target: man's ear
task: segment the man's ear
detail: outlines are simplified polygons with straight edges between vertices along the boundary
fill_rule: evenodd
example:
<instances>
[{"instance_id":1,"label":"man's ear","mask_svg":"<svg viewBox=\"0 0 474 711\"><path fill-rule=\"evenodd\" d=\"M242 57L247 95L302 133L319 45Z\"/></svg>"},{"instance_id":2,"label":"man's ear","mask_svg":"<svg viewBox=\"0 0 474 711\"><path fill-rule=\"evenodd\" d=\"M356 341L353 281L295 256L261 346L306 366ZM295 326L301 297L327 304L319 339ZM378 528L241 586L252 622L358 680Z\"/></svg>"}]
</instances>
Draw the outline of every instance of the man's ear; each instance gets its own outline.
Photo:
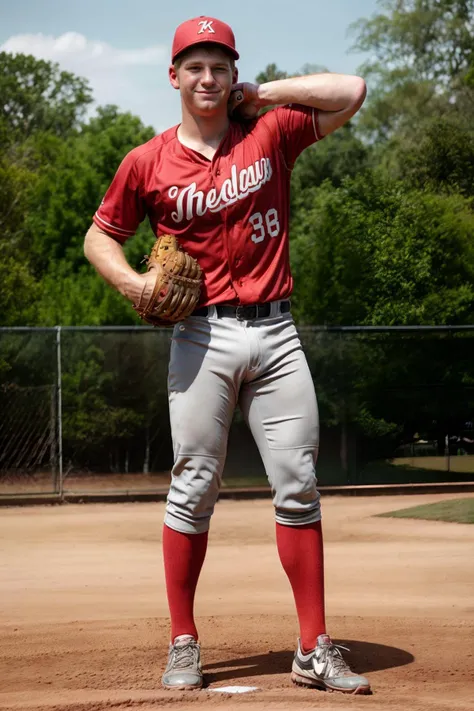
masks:
<instances>
[{"instance_id":1,"label":"man's ear","mask_svg":"<svg viewBox=\"0 0 474 711\"><path fill-rule=\"evenodd\" d=\"M238 83L238 70L236 66L233 71L232 79L232 83L234 84Z\"/></svg>"},{"instance_id":2,"label":"man's ear","mask_svg":"<svg viewBox=\"0 0 474 711\"><path fill-rule=\"evenodd\" d=\"M175 68L173 64L172 63L169 67L169 80L173 88L178 90L179 88L179 81L177 73Z\"/></svg>"}]
</instances>

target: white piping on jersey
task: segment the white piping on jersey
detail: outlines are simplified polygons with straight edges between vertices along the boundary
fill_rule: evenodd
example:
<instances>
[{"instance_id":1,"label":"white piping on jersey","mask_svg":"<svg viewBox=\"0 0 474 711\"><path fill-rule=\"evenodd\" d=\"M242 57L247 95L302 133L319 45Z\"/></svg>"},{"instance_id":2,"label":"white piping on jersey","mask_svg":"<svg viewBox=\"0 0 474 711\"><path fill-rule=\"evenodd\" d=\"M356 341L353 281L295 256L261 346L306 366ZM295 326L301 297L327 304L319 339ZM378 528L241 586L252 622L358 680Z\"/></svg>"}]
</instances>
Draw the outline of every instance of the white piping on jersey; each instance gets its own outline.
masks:
<instances>
[{"instance_id":1,"label":"white piping on jersey","mask_svg":"<svg viewBox=\"0 0 474 711\"><path fill-rule=\"evenodd\" d=\"M218 212L239 200L245 199L250 193L258 191L262 186L270 180L273 174L270 158L263 158L237 173L237 168L234 163L231 168L231 177L224 181L219 194L214 187L206 193L197 189L196 181L181 190L176 186L172 186L167 193L171 199L177 198L175 211L171 213L172 218L177 224L185 218L191 220L195 215L202 216L208 211L214 213Z\"/></svg>"},{"instance_id":2,"label":"white piping on jersey","mask_svg":"<svg viewBox=\"0 0 474 711\"><path fill-rule=\"evenodd\" d=\"M134 231L130 230L125 230L105 221L104 219L99 216L98 212L96 212L95 217L101 222L108 227L112 228L117 231L128 235L134 235Z\"/></svg>"},{"instance_id":3,"label":"white piping on jersey","mask_svg":"<svg viewBox=\"0 0 474 711\"><path fill-rule=\"evenodd\" d=\"M312 121L314 133L317 140L318 142L320 139L320 137L317 130L316 123L315 114L315 110L313 107L312 112Z\"/></svg>"}]
</instances>

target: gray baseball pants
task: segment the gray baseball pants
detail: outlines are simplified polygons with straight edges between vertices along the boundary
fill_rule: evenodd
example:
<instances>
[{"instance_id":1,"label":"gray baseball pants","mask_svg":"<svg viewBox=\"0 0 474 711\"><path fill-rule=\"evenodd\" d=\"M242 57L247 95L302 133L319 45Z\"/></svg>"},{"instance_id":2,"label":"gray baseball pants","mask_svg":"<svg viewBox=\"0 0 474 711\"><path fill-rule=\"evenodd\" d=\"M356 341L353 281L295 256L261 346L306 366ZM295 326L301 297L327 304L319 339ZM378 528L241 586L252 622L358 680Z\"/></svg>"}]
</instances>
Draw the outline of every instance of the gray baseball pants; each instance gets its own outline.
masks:
<instances>
[{"instance_id":1,"label":"gray baseball pants","mask_svg":"<svg viewBox=\"0 0 474 711\"><path fill-rule=\"evenodd\" d=\"M272 491L277 523L288 525L301 525L315 522L321 518L319 496L315 471L319 440L319 417L313 382L291 314L279 314L279 302L274 302L270 317L241 322L235 318L217 318L213 311L206 317L193 316L175 326L171 346L168 381L170 416L174 455L174 463L165 516L166 526L184 533L201 533L208 529L219 491L225 462L229 430L235 408L239 405L258 447Z\"/></svg>"}]
</instances>

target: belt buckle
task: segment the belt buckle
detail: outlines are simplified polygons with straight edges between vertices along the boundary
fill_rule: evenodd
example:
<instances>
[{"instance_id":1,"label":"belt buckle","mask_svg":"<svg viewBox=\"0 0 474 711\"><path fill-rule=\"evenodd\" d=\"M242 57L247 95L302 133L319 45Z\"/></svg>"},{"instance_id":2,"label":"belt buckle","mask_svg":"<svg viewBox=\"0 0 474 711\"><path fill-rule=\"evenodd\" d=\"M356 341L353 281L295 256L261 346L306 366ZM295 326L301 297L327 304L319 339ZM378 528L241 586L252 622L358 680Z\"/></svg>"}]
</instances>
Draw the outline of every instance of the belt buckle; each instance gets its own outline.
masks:
<instances>
[{"instance_id":1,"label":"belt buckle","mask_svg":"<svg viewBox=\"0 0 474 711\"><path fill-rule=\"evenodd\" d=\"M237 320L241 321L250 320L256 318L256 314L257 310L255 306L243 305L238 305L236 309L235 315Z\"/></svg>"}]
</instances>

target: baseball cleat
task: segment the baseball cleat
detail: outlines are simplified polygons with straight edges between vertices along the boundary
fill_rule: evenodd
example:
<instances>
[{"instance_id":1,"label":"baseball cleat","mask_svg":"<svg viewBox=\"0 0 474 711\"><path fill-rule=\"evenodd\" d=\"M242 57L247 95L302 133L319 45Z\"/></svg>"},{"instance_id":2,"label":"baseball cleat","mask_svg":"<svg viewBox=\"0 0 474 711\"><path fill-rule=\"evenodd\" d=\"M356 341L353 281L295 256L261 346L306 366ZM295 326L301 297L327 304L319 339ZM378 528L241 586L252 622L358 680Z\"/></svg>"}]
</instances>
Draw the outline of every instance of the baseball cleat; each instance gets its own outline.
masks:
<instances>
[{"instance_id":1,"label":"baseball cleat","mask_svg":"<svg viewBox=\"0 0 474 711\"><path fill-rule=\"evenodd\" d=\"M344 647L334 644L328 635L324 634L318 637L316 648L306 655L302 651L300 641L298 639L298 647L293 661L291 679L295 684L318 687L330 691L338 691L350 694L370 694L370 682L364 677L353 673L343 658L340 649L348 650Z\"/></svg>"},{"instance_id":2,"label":"baseball cleat","mask_svg":"<svg viewBox=\"0 0 474 711\"><path fill-rule=\"evenodd\" d=\"M182 635L177 637L169 647L168 663L162 678L162 686L167 689L187 690L198 689L202 688L203 682L203 677L200 656L200 646L191 635Z\"/></svg>"}]
</instances>

